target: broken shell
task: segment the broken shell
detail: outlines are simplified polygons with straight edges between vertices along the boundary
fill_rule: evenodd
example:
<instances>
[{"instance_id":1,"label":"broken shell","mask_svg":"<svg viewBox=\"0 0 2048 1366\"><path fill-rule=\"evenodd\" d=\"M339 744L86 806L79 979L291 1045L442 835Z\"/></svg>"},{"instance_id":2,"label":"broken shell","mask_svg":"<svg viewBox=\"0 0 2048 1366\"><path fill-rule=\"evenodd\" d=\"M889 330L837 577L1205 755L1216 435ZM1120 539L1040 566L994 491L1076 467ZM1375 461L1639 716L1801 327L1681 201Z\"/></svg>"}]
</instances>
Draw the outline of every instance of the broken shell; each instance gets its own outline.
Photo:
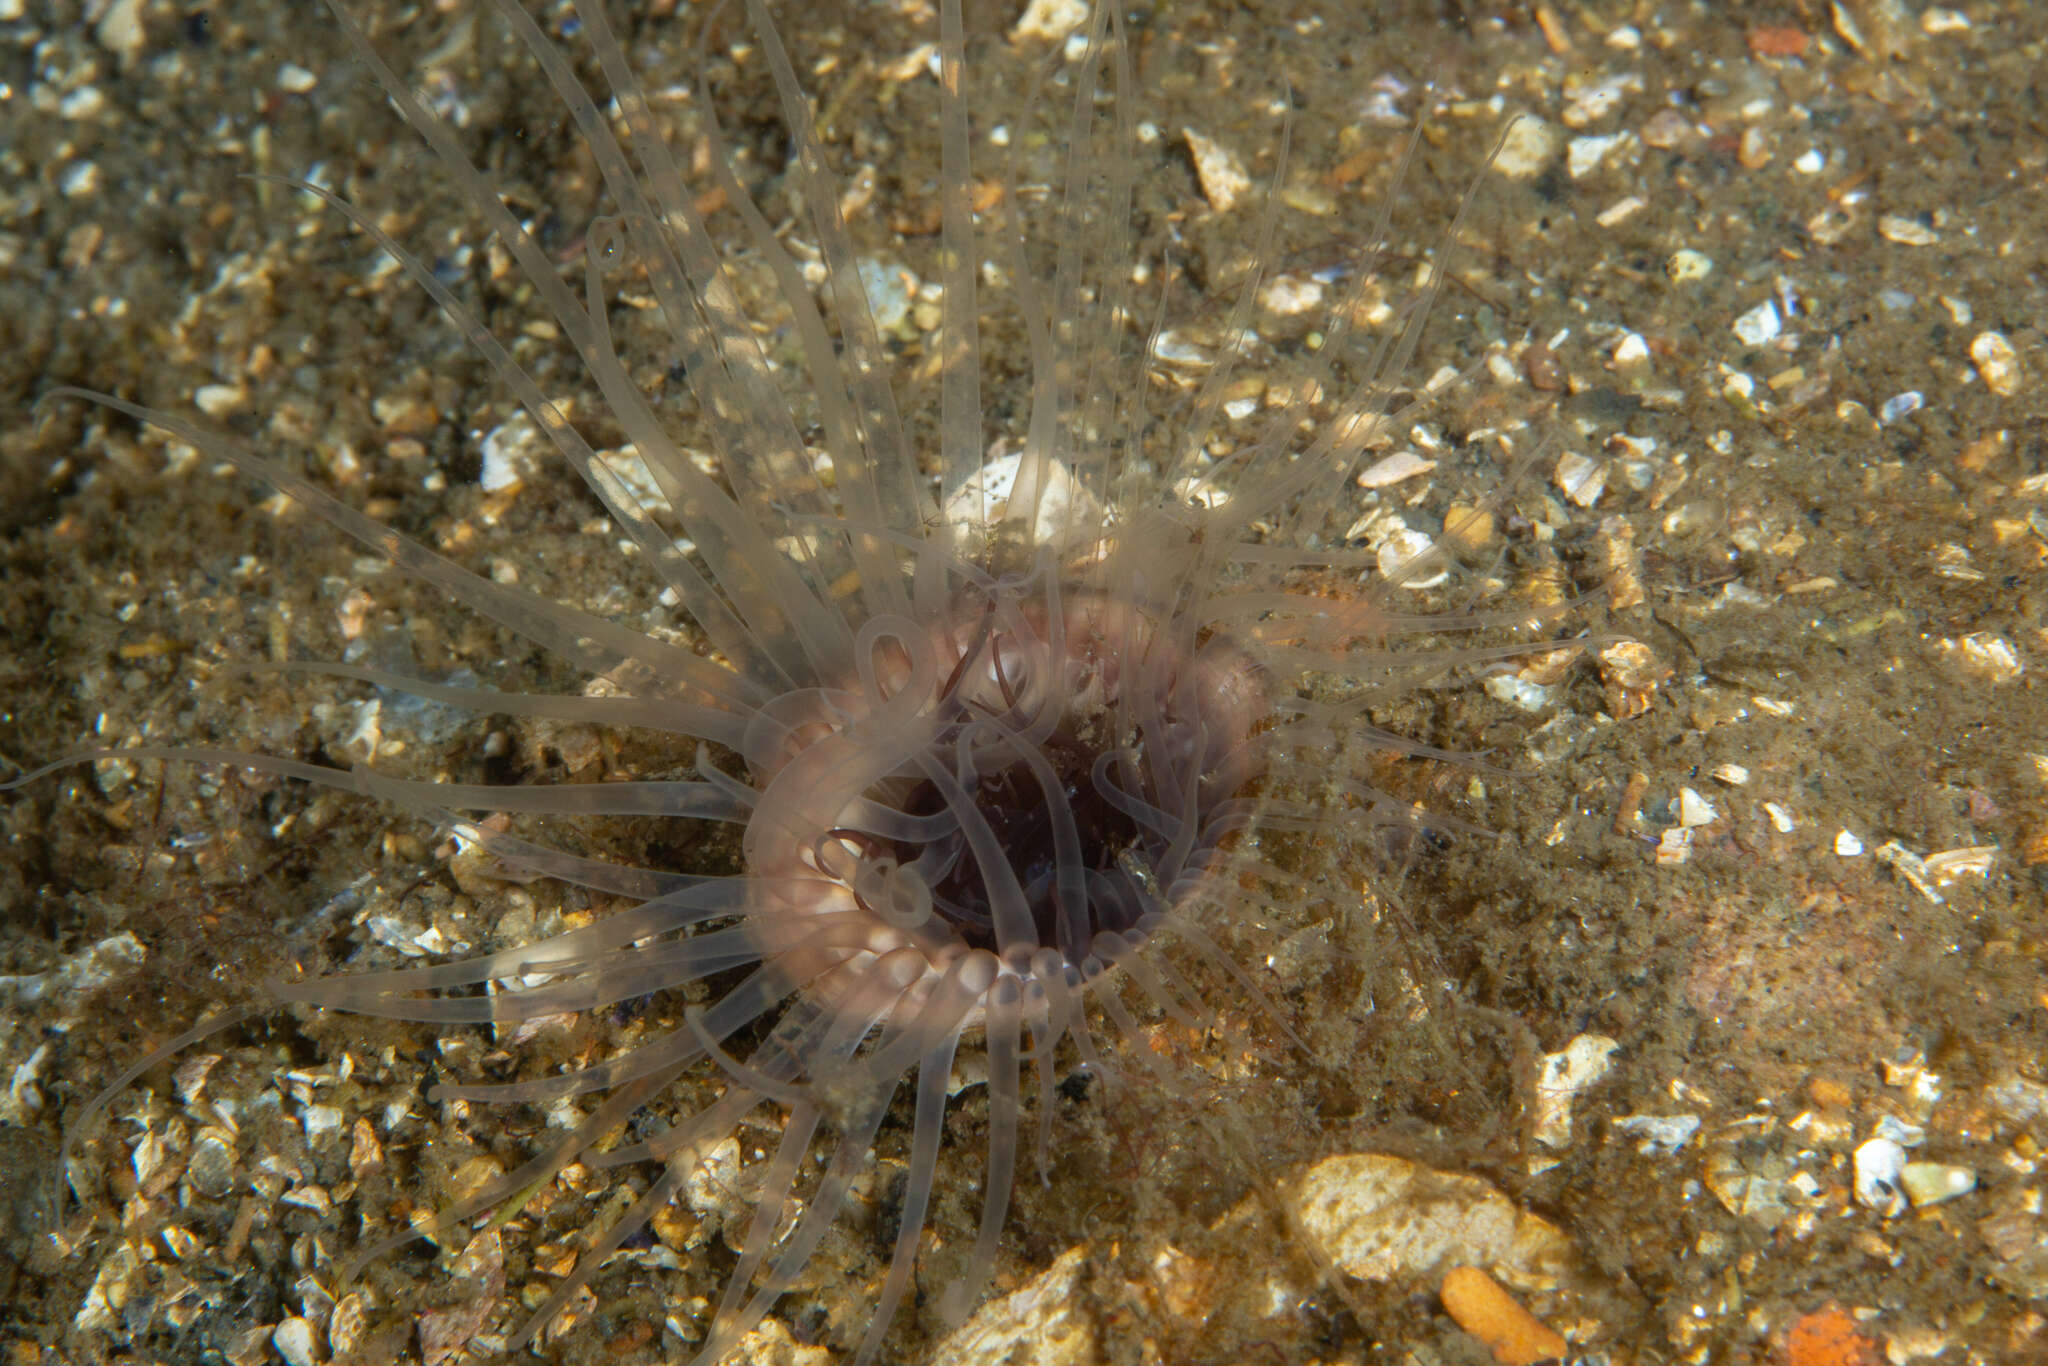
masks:
<instances>
[{"instance_id":1,"label":"broken shell","mask_svg":"<svg viewBox=\"0 0 2048 1366\"><path fill-rule=\"evenodd\" d=\"M1889 1218L1902 1212L1906 1204L1900 1181L1906 1164L1904 1148L1890 1139L1874 1138L1859 1146L1854 1153L1855 1195L1857 1202Z\"/></svg>"}]
</instances>

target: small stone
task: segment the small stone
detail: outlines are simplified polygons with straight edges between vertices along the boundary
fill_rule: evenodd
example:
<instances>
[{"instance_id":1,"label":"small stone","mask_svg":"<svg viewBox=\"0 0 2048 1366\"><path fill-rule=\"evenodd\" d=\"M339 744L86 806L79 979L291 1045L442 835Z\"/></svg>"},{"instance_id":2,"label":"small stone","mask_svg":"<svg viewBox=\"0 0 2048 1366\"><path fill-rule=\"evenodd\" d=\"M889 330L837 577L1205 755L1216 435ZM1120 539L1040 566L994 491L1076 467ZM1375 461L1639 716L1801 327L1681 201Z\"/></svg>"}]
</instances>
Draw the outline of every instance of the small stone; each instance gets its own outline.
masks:
<instances>
[{"instance_id":1,"label":"small stone","mask_svg":"<svg viewBox=\"0 0 2048 1366\"><path fill-rule=\"evenodd\" d=\"M1977 1183L1975 1173L1969 1168L1932 1162L1914 1162L1905 1164L1898 1177L1899 1184L1915 1209L1956 1199L1974 1190Z\"/></svg>"},{"instance_id":2,"label":"small stone","mask_svg":"<svg viewBox=\"0 0 2048 1366\"><path fill-rule=\"evenodd\" d=\"M1597 651L1596 660L1604 689L1608 713L1619 720L1626 720L1649 712L1661 683L1671 676L1672 670L1649 645L1632 639L1621 639Z\"/></svg>"},{"instance_id":3,"label":"small stone","mask_svg":"<svg viewBox=\"0 0 2048 1366\"><path fill-rule=\"evenodd\" d=\"M1880 217L1878 226L1879 234L1887 240L1901 245L1926 246L1937 244L1940 240L1939 233L1917 219L1900 215L1885 215Z\"/></svg>"},{"instance_id":4,"label":"small stone","mask_svg":"<svg viewBox=\"0 0 2048 1366\"><path fill-rule=\"evenodd\" d=\"M1972 341L1969 353L1980 377L1992 393L2001 397L2010 396L2018 390L2021 378L2017 353L2005 336L1998 331L1984 331Z\"/></svg>"},{"instance_id":5,"label":"small stone","mask_svg":"<svg viewBox=\"0 0 2048 1366\"><path fill-rule=\"evenodd\" d=\"M115 0L103 12L94 29L94 36L101 45L126 60L136 58L146 45L147 35L142 19L143 0Z\"/></svg>"},{"instance_id":6,"label":"small stone","mask_svg":"<svg viewBox=\"0 0 2048 1366\"><path fill-rule=\"evenodd\" d=\"M1712 777L1725 785L1738 787L1747 785L1751 778L1750 772L1744 765L1725 763L1715 767L1711 772Z\"/></svg>"},{"instance_id":7,"label":"small stone","mask_svg":"<svg viewBox=\"0 0 2048 1366\"><path fill-rule=\"evenodd\" d=\"M1384 457L1356 475L1358 487L1370 489L1384 488L1430 472L1437 467L1437 462L1425 459L1413 451L1403 450Z\"/></svg>"},{"instance_id":8,"label":"small stone","mask_svg":"<svg viewBox=\"0 0 2048 1366\"><path fill-rule=\"evenodd\" d=\"M1322 304L1326 292L1323 283L1311 276L1282 272L1269 279L1260 289L1259 301L1262 308L1280 317L1293 317L1309 312Z\"/></svg>"},{"instance_id":9,"label":"small stone","mask_svg":"<svg viewBox=\"0 0 2048 1366\"><path fill-rule=\"evenodd\" d=\"M538 427L522 412L486 433L481 445L480 487L487 492L500 492L518 489L540 466L543 439Z\"/></svg>"},{"instance_id":10,"label":"small stone","mask_svg":"<svg viewBox=\"0 0 2048 1366\"><path fill-rule=\"evenodd\" d=\"M1013 39L1036 39L1051 42L1059 42L1089 19L1089 7L1081 0L1032 0L1010 30Z\"/></svg>"},{"instance_id":11,"label":"small stone","mask_svg":"<svg viewBox=\"0 0 2048 1366\"><path fill-rule=\"evenodd\" d=\"M1519 1209L1501 1190L1476 1177L1435 1170L1393 1155L1362 1153L1329 1157L1312 1166L1288 1200L1304 1233L1344 1272L1365 1281L1397 1281L1425 1278L1458 1264L1486 1266L1500 1279L1519 1289L1549 1288L1568 1272L1573 1260L1570 1242L1555 1225Z\"/></svg>"},{"instance_id":12,"label":"small stone","mask_svg":"<svg viewBox=\"0 0 2048 1366\"><path fill-rule=\"evenodd\" d=\"M271 1343L289 1366L313 1366L317 1359L315 1330L310 1321L303 1317L294 1316L279 1323L271 1334Z\"/></svg>"},{"instance_id":13,"label":"small stone","mask_svg":"<svg viewBox=\"0 0 2048 1366\"><path fill-rule=\"evenodd\" d=\"M1083 1291L1089 1261L1086 1248L1077 1246L1065 1251L1045 1271L1010 1293L985 1302L942 1344L933 1359L968 1366L1073 1366L1098 1360L1101 1343ZM958 1314L958 1302L945 1307Z\"/></svg>"},{"instance_id":14,"label":"small stone","mask_svg":"<svg viewBox=\"0 0 2048 1366\"><path fill-rule=\"evenodd\" d=\"M1858 836L1846 829L1837 832L1834 842L1834 852L1841 857L1860 857L1865 851L1865 845Z\"/></svg>"},{"instance_id":15,"label":"small stone","mask_svg":"<svg viewBox=\"0 0 2048 1366\"><path fill-rule=\"evenodd\" d=\"M199 387L195 392L193 398L195 405L208 416L217 419L223 419L242 410L248 399L247 391L239 385L211 384Z\"/></svg>"},{"instance_id":16,"label":"small stone","mask_svg":"<svg viewBox=\"0 0 2048 1366\"><path fill-rule=\"evenodd\" d=\"M293 62L286 62L280 66L277 76L278 87L288 93L297 94L308 93L316 87L318 79L314 72Z\"/></svg>"}]
</instances>

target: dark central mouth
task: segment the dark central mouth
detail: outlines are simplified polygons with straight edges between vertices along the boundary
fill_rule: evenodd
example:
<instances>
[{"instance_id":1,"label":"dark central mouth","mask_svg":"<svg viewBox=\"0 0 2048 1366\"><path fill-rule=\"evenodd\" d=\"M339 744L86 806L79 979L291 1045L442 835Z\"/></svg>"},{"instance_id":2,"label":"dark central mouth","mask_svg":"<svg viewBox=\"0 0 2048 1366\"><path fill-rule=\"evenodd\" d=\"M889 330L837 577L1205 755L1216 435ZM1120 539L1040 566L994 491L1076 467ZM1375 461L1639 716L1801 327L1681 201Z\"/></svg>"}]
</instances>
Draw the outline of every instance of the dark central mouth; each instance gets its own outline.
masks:
<instances>
[{"instance_id":1,"label":"dark central mouth","mask_svg":"<svg viewBox=\"0 0 2048 1366\"><path fill-rule=\"evenodd\" d=\"M1081 962L1101 934L1143 933L1146 916L1169 909L1190 879L1202 876L1229 821L1225 812L1253 776L1246 752L1248 663L1221 641L1180 642L1131 605L1077 593L1038 607L974 612L973 628L961 627L927 713L935 722L920 754L866 794L903 818L897 829L834 832L856 855L848 886L860 908L900 924L907 887L936 930L958 947L1005 954L1024 940Z\"/></svg>"},{"instance_id":2,"label":"dark central mouth","mask_svg":"<svg viewBox=\"0 0 2048 1366\"><path fill-rule=\"evenodd\" d=\"M1050 766L1074 820L1094 931L1130 930L1145 909L1144 890L1121 863L1141 842L1140 822L1112 803L1095 780L1098 756L1106 752L1063 725L1039 743L1039 752ZM1038 778L1023 763L1014 761L981 775L972 789L976 806L998 839L1005 861L1021 886L1040 942L1066 950L1083 947L1064 944L1056 887L1060 856L1052 813ZM900 865L933 860L944 870L932 879L933 910L947 920L960 940L973 948L998 949L984 870L962 834L954 832L926 847L895 841L892 853ZM933 815L945 810L946 800L935 783L917 783L903 802L912 815Z\"/></svg>"}]
</instances>

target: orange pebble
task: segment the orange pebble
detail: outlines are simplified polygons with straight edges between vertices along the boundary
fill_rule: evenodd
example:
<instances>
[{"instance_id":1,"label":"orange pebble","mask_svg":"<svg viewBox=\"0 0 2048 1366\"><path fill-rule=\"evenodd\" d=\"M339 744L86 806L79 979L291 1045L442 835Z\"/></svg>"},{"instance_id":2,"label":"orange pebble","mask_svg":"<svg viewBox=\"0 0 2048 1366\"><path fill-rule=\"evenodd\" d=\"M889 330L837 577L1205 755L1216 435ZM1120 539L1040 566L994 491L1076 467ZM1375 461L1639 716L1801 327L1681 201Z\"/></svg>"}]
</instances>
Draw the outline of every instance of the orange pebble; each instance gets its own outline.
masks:
<instances>
[{"instance_id":1,"label":"orange pebble","mask_svg":"<svg viewBox=\"0 0 2048 1366\"><path fill-rule=\"evenodd\" d=\"M1563 1358L1569 1349L1564 1339L1524 1308L1485 1272L1469 1267L1456 1267L1447 1272L1439 1295L1446 1310L1459 1327L1488 1346L1500 1366L1530 1366L1544 1360Z\"/></svg>"},{"instance_id":2,"label":"orange pebble","mask_svg":"<svg viewBox=\"0 0 2048 1366\"><path fill-rule=\"evenodd\" d=\"M1859 1332L1852 1317L1838 1306L1832 1304L1819 1311L1806 1315L1793 1324L1785 1339L1784 1352L1788 1366L1881 1366L1883 1359L1875 1344Z\"/></svg>"}]
</instances>

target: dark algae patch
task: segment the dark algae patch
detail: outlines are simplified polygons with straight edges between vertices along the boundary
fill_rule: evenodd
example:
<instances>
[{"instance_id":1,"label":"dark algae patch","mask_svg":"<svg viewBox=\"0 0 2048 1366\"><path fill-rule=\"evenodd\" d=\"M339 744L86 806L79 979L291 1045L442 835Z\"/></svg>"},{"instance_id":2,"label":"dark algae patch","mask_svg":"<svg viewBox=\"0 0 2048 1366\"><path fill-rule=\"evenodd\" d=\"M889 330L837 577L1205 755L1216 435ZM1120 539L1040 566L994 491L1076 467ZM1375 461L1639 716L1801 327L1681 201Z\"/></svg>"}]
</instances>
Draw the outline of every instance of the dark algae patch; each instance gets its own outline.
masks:
<instances>
[{"instance_id":1,"label":"dark algae patch","mask_svg":"<svg viewBox=\"0 0 2048 1366\"><path fill-rule=\"evenodd\" d=\"M974 1242L990 1105L973 1076L951 1106L922 1264L884 1360L1003 1360L1005 1321L1042 1361L1486 1361L1436 1297L1450 1260L1483 1265L1580 1352L1626 1361L1802 1362L1824 1341L1883 1360L2028 1361L2043 1351L2048 1024L2039 1001L2048 843L2042 194L2048 154L2034 90L2048 24L2030 5L1835 8L1301 7L1129 11L1140 140L1132 208L1192 348L1217 344L1254 256L1266 274L1240 379L1291 383L1388 200L1393 231L1374 299L1401 306L1511 115L1533 113L1475 200L1410 380L1470 372L1366 463L1407 453L1436 468L1347 491L1358 549L1486 505L1493 526L1447 594L1497 581L1517 606L1605 593L1570 619L1600 637L1592 658L1511 657L1390 698L1371 723L1508 771L1380 756L1381 788L1487 831L1341 832L1262 845L1298 888L1269 906L1256 969L1307 1058L1216 969L1188 970L1260 1049L1149 1018L1147 1042L1197 1093L1169 1095L1124 1051L1124 1086L1071 1070L1055 1092L1052 1184L1024 1156L977 1342L949 1341L937 1302ZM0 297L0 757L23 768L97 744L213 745L459 783L676 776L688 763L645 739L547 719L482 718L329 678L248 671L249 661L335 659L472 686L573 693L583 676L158 433L46 391L79 384L176 412L209 411L357 507L483 573L640 622L658 591L566 468L502 433L522 481L487 489L485 444L514 408L431 302L329 208L256 174L312 178L423 254L602 448L624 440L468 212L327 18L269 5L188 12L148 3L7 13ZM367 949L527 941L594 907L498 870L395 808L233 769L108 761L7 793L0 876L0 1350L21 1362L288 1360L303 1320L317 1360L419 1360L469 1330L509 1335L565 1273L589 1227L649 1179L591 1168L532 1198L497 1244L414 1244L341 1285L330 1269L364 1240L462 1198L554 1135L546 1109L428 1103L434 1083L540 1076L676 1023L689 1000L632 1002L526 1038L295 1009L263 1013L137 1081L78 1149L54 1244L37 1224L64 1119L145 1051L281 973L328 971ZM784 26L864 256L938 279L937 96L915 7L859 7ZM520 220L576 285L601 181L540 73L488 15L377 16L378 44L463 135ZM771 1116L603 1271L549 1360L685 1359L733 1265ZM906 1093L883 1124L851 1213L773 1312L757 1360L850 1358L898 1231L914 1116ZM779 221L799 216L782 117L733 13L707 42L708 80L740 178ZM1027 182L1053 179L1023 92L1059 63L1005 11L974 32L975 145L1010 124ZM739 841L632 824L586 830L593 856L732 872ZM681 406L687 380L630 279L609 315L636 382ZM983 330L991 427L1021 426L1029 406L1029 341L1010 315ZM936 411L931 332L914 301L889 342L910 415ZM626 38L651 90L683 90L698 64L657 13ZM705 205L750 308L776 294L730 206ZM1252 190L1223 210L1185 129L1241 158ZM1424 1253L1386 1251L1430 1199L1466 1217ZM1503 433L1546 458L1502 495ZM1514 1245L1476 1239L1480 1211L1535 1220ZM1291 95L1290 157L1267 239L1266 193Z\"/></svg>"}]
</instances>

